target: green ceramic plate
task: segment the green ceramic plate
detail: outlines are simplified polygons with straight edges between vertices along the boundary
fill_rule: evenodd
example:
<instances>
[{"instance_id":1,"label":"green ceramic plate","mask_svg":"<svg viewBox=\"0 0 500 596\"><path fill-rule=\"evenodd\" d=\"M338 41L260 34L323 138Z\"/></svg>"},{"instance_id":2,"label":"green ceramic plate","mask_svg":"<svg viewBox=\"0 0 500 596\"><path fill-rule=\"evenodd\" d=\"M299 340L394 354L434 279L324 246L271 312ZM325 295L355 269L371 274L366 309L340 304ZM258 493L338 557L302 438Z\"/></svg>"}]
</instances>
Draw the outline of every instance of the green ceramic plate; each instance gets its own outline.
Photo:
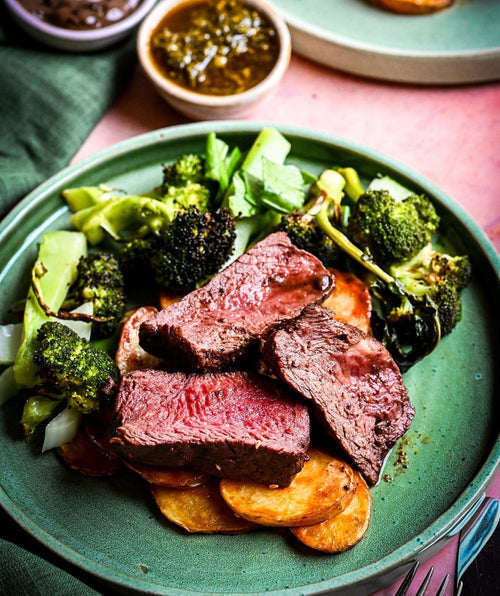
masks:
<instances>
[{"instance_id":1,"label":"green ceramic plate","mask_svg":"<svg viewBox=\"0 0 500 596\"><path fill-rule=\"evenodd\" d=\"M451 8L428 15L398 15L375 6L368 0L270 0L285 18L290 28L294 52L330 67L372 78L411 83L462 84L500 79L500 2L496 0L456 0Z\"/></svg>"},{"instance_id":2,"label":"green ceramic plate","mask_svg":"<svg viewBox=\"0 0 500 596\"><path fill-rule=\"evenodd\" d=\"M405 376L417 414L402 446L407 453L408 467L405 471L396 464L397 452L386 463L385 472L394 478L373 488L373 519L367 535L353 550L337 556L324 556L299 547L286 531L258 530L239 536L209 535L187 535L161 519L145 484L128 472L109 479L86 478L65 468L52 453L40 454L40 435L26 441L19 434L20 404L12 399L2 407L0 421L0 503L25 530L66 561L117 588L172 596L192 594L266 594L270 595L337 594L366 594L399 576L415 554L424 560L440 548L491 481L499 462L498 417L495 413L499 377L498 308L500 263L494 249L461 209L427 181L391 160L358 146L325 135L287 127L282 131L292 143L291 161L315 172L333 164L354 165L366 180L383 171L434 200L442 215L446 239L458 251L468 251L474 263L474 281L464 294L465 315L453 334L442 341L439 349ZM262 126L258 124L220 122L189 125L160 130L126 141L61 172L34 191L0 225L0 302L3 313L26 292L28 274L36 254L38 240L45 231L68 226L69 214L60 199L60 191L67 186L106 182L134 193L149 189L161 180L161 163L188 151L203 152L206 135L211 129L232 144L247 148Z\"/></svg>"}]
</instances>

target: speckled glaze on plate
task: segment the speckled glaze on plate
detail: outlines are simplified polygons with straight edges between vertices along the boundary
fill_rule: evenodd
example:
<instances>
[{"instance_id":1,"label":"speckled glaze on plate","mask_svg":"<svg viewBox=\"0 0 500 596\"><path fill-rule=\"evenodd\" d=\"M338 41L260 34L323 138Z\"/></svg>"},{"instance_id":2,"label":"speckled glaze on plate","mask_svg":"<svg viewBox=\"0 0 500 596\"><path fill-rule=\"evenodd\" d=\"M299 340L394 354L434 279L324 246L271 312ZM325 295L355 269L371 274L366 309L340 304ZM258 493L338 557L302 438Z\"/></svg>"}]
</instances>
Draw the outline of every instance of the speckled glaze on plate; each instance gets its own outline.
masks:
<instances>
[{"instance_id":1,"label":"speckled glaze on plate","mask_svg":"<svg viewBox=\"0 0 500 596\"><path fill-rule=\"evenodd\" d=\"M366 77L391 81L421 84L459 84L485 82L500 79L500 2L496 0L456 0L450 8L429 15L403 15L392 13L372 4L366 0L272 0L272 4L283 14L291 31L293 48L296 53L330 67Z\"/></svg>"},{"instance_id":2,"label":"speckled glaze on plate","mask_svg":"<svg viewBox=\"0 0 500 596\"><path fill-rule=\"evenodd\" d=\"M320 133L287 127L281 130L292 143L291 161L315 173L332 164L356 166L366 181L382 171L434 200L442 216L445 238L457 252L467 251L473 259L474 280L464 293L464 317L451 336L444 339L436 351L404 376L417 412L410 430L386 463L385 472L394 479L373 487L373 519L366 536L354 549L339 555L323 555L300 548L286 531L264 529L237 536L187 534L162 520L145 484L128 471L108 479L87 478L65 468L53 453L40 454L41 436L23 440L19 431L20 404L13 400L2 406L0 420L0 504L24 529L66 561L119 591L176 596L197 595L290 595L322 594L365 595L401 577L415 557L425 561L459 530L460 523L486 489L500 462L498 405L498 298L500 294L500 259L482 232L451 199L420 176L392 160L359 146ZM161 164L187 151L203 152L207 132L214 131L229 142L247 149L264 124L212 122L161 129L123 142L62 171L35 190L6 217L0 226L0 301L3 323L8 322L7 311L12 302L25 296L29 274L41 235L47 230L68 227L69 215L59 196L62 188L106 182L132 192L146 191L161 181ZM400 447L407 452L408 468L404 469L397 463Z\"/></svg>"}]
</instances>

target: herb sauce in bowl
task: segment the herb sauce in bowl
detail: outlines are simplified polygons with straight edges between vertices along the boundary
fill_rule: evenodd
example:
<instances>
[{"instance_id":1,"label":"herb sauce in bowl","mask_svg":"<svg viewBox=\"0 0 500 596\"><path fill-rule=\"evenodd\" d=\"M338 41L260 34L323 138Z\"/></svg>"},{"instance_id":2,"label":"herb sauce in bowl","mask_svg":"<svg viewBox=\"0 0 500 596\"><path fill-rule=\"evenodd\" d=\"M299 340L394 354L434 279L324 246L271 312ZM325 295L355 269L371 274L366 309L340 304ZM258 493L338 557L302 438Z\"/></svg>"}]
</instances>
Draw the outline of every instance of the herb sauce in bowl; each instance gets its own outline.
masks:
<instances>
[{"instance_id":1,"label":"herb sauce in bowl","mask_svg":"<svg viewBox=\"0 0 500 596\"><path fill-rule=\"evenodd\" d=\"M280 45L277 33L269 19L257 9L239 0L218 0L214 2L196 0L185 2L168 12L152 33L150 46L151 58L160 72L178 85L191 91L208 95L231 95L241 93L255 86L267 77L275 65L280 51Z\"/></svg>"}]
</instances>

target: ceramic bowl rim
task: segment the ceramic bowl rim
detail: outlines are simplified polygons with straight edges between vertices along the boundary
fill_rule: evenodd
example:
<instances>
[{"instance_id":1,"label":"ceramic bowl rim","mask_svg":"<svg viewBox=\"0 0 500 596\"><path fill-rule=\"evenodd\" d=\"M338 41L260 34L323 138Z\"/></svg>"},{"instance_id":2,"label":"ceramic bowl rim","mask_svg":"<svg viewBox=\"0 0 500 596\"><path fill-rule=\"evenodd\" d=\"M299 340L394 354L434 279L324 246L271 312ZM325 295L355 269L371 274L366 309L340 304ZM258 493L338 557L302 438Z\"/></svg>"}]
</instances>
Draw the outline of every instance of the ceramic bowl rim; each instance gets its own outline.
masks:
<instances>
[{"instance_id":1,"label":"ceramic bowl rim","mask_svg":"<svg viewBox=\"0 0 500 596\"><path fill-rule=\"evenodd\" d=\"M79 42L91 42L103 40L124 34L140 23L156 3L157 0L143 0L137 8L125 18L112 24L98 29L80 30L68 29L51 24L44 21L31 13L21 4L19 0L5 0L6 5L16 18L27 26L49 37L55 38L66 41Z\"/></svg>"},{"instance_id":2,"label":"ceramic bowl rim","mask_svg":"<svg viewBox=\"0 0 500 596\"><path fill-rule=\"evenodd\" d=\"M141 64L147 75L158 89L178 102L205 107L222 108L232 106L236 104L246 105L263 96L275 86L286 72L289 64L291 53L291 36L286 22L276 10L265 0L244 0L245 3L256 7L264 12L277 32L280 45L278 57L275 64L269 74L257 84L243 92L229 95L209 95L188 90L176 84L165 77L157 70L150 59L149 52L149 39L151 33L160 21L171 9L180 4L193 2L195 0L160 0L143 21L140 26L137 37L137 53Z\"/></svg>"}]
</instances>

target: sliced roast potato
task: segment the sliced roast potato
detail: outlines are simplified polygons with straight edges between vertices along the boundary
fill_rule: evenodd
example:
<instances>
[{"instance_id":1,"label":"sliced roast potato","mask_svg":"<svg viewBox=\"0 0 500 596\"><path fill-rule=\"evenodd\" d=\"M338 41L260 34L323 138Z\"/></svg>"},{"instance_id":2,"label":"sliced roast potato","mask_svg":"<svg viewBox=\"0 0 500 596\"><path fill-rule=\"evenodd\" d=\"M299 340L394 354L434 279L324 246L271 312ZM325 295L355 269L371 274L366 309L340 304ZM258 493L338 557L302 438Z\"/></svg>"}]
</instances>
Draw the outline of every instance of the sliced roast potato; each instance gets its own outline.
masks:
<instances>
[{"instance_id":1,"label":"sliced roast potato","mask_svg":"<svg viewBox=\"0 0 500 596\"><path fill-rule=\"evenodd\" d=\"M212 478L209 482L191 488L177 488L155 485L151 486L152 495L162 514L171 522L181 527L189 533L208 533L239 534L254 528L256 524L236 516L223 500L219 490L219 481Z\"/></svg>"},{"instance_id":2,"label":"sliced roast potato","mask_svg":"<svg viewBox=\"0 0 500 596\"><path fill-rule=\"evenodd\" d=\"M372 300L369 289L363 281L353 274L335 269L329 269L335 275L335 285L334 289L330 295L321 305L328 308L334 312L336 318L341 321L352 325L360 329L366 333L371 333Z\"/></svg>"},{"instance_id":3,"label":"sliced roast potato","mask_svg":"<svg viewBox=\"0 0 500 596\"><path fill-rule=\"evenodd\" d=\"M244 480L226 479L221 480L220 488L223 498L237 516L262 525L283 527L308 525L324 521L343 510L354 496L355 486L354 473L351 467L344 461L323 450L312 448L308 452L309 458L288 487L281 488L259 484Z\"/></svg>"},{"instance_id":4,"label":"sliced roast potato","mask_svg":"<svg viewBox=\"0 0 500 596\"><path fill-rule=\"evenodd\" d=\"M124 460L125 465L134 472L141 476L145 480L149 483L160 486L173 487L193 487L207 482L210 477L206 474L187 468L162 468L145 465L128 460Z\"/></svg>"},{"instance_id":5,"label":"sliced roast potato","mask_svg":"<svg viewBox=\"0 0 500 596\"><path fill-rule=\"evenodd\" d=\"M356 488L354 497L344 510L333 517L321 523L313 525L291 528L292 532L299 541L310 548L327 553L338 553L346 551L356 545L363 537L368 529L371 517L371 507L372 503L371 494L367 485L361 474L355 469Z\"/></svg>"},{"instance_id":6,"label":"sliced roast potato","mask_svg":"<svg viewBox=\"0 0 500 596\"><path fill-rule=\"evenodd\" d=\"M86 431L81 427L72 441L67 442L56 449L57 453L64 462L72 469L77 471L86 476L99 477L110 476L122 470L123 464L121 460L118 456L99 448L95 442L91 440Z\"/></svg>"}]
</instances>

